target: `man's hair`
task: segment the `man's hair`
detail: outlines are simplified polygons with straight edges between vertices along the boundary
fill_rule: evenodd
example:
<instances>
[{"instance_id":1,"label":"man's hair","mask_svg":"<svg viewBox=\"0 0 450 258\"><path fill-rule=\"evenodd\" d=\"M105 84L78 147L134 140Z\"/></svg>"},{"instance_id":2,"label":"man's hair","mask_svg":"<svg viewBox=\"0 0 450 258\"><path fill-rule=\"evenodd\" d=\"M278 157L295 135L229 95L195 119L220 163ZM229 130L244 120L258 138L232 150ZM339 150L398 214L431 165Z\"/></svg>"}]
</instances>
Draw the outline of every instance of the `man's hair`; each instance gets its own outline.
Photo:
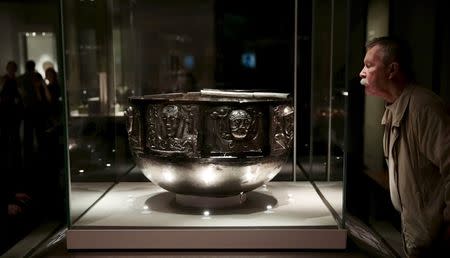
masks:
<instances>
[{"instance_id":1,"label":"man's hair","mask_svg":"<svg viewBox=\"0 0 450 258\"><path fill-rule=\"evenodd\" d=\"M7 69L9 65L10 66L14 66L15 68L16 69L17 69L17 65L15 61L8 61L6 67Z\"/></svg>"},{"instance_id":2,"label":"man's hair","mask_svg":"<svg viewBox=\"0 0 450 258\"><path fill-rule=\"evenodd\" d=\"M35 70L35 62L32 60L28 60L25 65L26 71L31 72Z\"/></svg>"},{"instance_id":3,"label":"man's hair","mask_svg":"<svg viewBox=\"0 0 450 258\"><path fill-rule=\"evenodd\" d=\"M401 39L390 36L381 37L375 38L366 43L366 50L370 49L376 46L380 46L383 52L383 61L386 65L392 62L398 63L401 70L409 80L414 80L414 73L412 68L412 64L413 60L411 50L409 44L405 41Z\"/></svg>"}]
</instances>

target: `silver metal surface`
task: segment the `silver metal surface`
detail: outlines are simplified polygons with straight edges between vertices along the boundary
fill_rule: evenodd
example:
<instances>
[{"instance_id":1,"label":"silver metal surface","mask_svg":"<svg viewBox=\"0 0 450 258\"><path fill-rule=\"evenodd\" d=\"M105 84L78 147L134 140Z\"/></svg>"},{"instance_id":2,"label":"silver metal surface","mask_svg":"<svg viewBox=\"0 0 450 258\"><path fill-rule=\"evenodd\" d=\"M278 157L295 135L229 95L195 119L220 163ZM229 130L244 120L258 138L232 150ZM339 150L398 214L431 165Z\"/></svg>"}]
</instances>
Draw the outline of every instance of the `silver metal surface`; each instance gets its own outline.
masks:
<instances>
[{"instance_id":1,"label":"silver metal surface","mask_svg":"<svg viewBox=\"0 0 450 258\"><path fill-rule=\"evenodd\" d=\"M288 98L289 93L268 92L258 92L236 91L231 91L212 89L204 89L202 90L201 91L201 95L206 96L227 97L251 98Z\"/></svg>"},{"instance_id":2,"label":"silver metal surface","mask_svg":"<svg viewBox=\"0 0 450 258\"><path fill-rule=\"evenodd\" d=\"M234 98L235 92L220 91L207 92L208 97L198 93L161 94L130 98L130 106L126 113L130 148L137 164L147 178L162 188L178 194L211 197L223 197L237 195L253 190L274 178L281 169L292 149L294 121L294 110L290 99L285 97L284 93L272 93L256 98L254 92L240 92ZM245 93L252 97L245 99Z\"/></svg>"},{"instance_id":3,"label":"silver metal surface","mask_svg":"<svg viewBox=\"0 0 450 258\"><path fill-rule=\"evenodd\" d=\"M150 181L167 190L178 194L217 197L222 197L236 195L253 190L267 182L277 175L285 161L284 159L270 157L249 159L194 159L190 161L185 160L181 161L172 161L169 159L160 159L150 156L137 158L138 164L144 174Z\"/></svg>"}]
</instances>

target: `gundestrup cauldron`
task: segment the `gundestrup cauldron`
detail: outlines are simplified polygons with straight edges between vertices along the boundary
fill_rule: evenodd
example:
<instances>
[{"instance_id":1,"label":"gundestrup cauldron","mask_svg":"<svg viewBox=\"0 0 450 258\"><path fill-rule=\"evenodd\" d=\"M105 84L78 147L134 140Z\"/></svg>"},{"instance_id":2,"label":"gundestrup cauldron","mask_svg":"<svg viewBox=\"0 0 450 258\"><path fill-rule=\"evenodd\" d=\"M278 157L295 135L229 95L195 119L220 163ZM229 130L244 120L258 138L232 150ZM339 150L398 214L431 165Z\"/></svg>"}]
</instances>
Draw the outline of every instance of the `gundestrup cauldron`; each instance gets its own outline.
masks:
<instances>
[{"instance_id":1,"label":"gundestrup cauldron","mask_svg":"<svg viewBox=\"0 0 450 258\"><path fill-rule=\"evenodd\" d=\"M155 184L171 192L182 195L209 197L225 197L238 195L255 189L273 179L279 172L286 161L292 148L294 115L292 100L288 94L280 93L213 90L203 90L199 92L160 94L129 97L129 106L126 112L129 144L136 163L146 177Z\"/></svg>"}]
</instances>

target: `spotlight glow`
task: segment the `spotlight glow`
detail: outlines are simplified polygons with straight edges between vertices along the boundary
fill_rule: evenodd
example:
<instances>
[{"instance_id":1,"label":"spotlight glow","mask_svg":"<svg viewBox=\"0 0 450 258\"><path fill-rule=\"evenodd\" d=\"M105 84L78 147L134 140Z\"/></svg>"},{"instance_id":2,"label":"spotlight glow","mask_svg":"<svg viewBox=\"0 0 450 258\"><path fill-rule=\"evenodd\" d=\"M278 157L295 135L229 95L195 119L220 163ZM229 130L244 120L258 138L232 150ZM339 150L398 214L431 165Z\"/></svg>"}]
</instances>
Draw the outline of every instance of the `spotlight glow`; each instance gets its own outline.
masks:
<instances>
[{"instance_id":1,"label":"spotlight glow","mask_svg":"<svg viewBox=\"0 0 450 258\"><path fill-rule=\"evenodd\" d=\"M293 196L290 192L288 195L288 202L293 202L294 200Z\"/></svg>"},{"instance_id":2,"label":"spotlight glow","mask_svg":"<svg viewBox=\"0 0 450 258\"><path fill-rule=\"evenodd\" d=\"M200 172L201 174L201 178L207 186L208 185L214 184L217 179L217 174L216 176L214 166L211 165L207 167L202 171Z\"/></svg>"},{"instance_id":3,"label":"spotlight glow","mask_svg":"<svg viewBox=\"0 0 450 258\"><path fill-rule=\"evenodd\" d=\"M266 206L266 211L264 211L264 213L269 214L274 213L273 208L273 206L269 204L269 205Z\"/></svg>"},{"instance_id":4,"label":"spotlight glow","mask_svg":"<svg viewBox=\"0 0 450 258\"><path fill-rule=\"evenodd\" d=\"M171 170L169 169L165 169L162 174L165 181L169 182L173 182L175 180L175 176Z\"/></svg>"}]
</instances>

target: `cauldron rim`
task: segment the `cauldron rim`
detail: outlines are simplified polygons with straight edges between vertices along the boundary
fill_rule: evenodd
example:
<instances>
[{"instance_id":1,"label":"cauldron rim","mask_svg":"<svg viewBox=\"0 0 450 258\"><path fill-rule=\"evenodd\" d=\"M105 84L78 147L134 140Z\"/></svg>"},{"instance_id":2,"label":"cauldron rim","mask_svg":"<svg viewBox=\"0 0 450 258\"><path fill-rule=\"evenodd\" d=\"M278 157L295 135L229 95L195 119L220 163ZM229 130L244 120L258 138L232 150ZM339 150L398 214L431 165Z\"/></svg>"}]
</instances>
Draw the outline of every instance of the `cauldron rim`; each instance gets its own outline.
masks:
<instances>
[{"instance_id":1,"label":"cauldron rim","mask_svg":"<svg viewBox=\"0 0 450 258\"><path fill-rule=\"evenodd\" d=\"M146 95L136 96L131 96L128 98L131 103L135 103L144 102L148 103L165 102L188 103L219 103L223 104L230 103L271 103L275 104L292 102L292 99L289 93L268 92L256 91L227 90L226 91L219 90L226 94L236 94L236 96L230 96L206 95L201 92L171 93L163 93Z\"/></svg>"}]
</instances>

